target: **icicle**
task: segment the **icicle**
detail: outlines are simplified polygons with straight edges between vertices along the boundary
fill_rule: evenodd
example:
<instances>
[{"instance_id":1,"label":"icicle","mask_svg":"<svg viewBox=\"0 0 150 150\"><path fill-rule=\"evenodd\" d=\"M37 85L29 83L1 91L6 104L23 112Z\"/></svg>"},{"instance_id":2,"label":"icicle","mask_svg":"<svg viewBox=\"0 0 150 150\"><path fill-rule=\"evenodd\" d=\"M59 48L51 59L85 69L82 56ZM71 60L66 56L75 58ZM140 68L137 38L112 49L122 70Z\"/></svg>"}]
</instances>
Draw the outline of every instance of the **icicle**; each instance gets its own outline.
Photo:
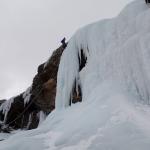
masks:
<instances>
[{"instance_id":1,"label":"icicle","mask_svg":"<svg viewBox=\"0 0 150 150\"><path fill-rule=\"evenodd\" d=\"M13 102L14 102L14 98L15 97L11 98L3 103L0 107L0 112L1 110L4 115L4 124L6 122L8 113L10 109Z\"/></svg>"},{"instance_id":2,"label":"icicle","mask_svg":"<svg viewBox=\"0 0 150 150\"><path fill-rule=\"evenodd\" d=\"M57 81L58 84L57 85L56 103L56 109L64 108L68 106L69 106L70 96L72 92L73 85L75 80L78 76L79 72L79 63L78 58L79 54L78 51L78 47L74 38L72 38L69 43L66 49L63 54L60 62L58 74Z\"/></svg>"},{"instance_id":3,"label":"icicle","mask_svg":"<svg viewBox=\"0 0 150 150\"><path fill-rule=\"evenodd\" d=\"M29 103L31 96L30 91L31 93L32 87L30 87L23 93L24 105L25 105Z\"/></svg>"},{"instance_id":4,"label":"icicle","mask_svg":"<svg viewBox=\"0 0 150 150\"><path fill-rule=\"evenodd\" d=\"M42 111L41 110L38 114L39 122L39 126L46 118L46 114Z\"/></svg>"}]
</instances>

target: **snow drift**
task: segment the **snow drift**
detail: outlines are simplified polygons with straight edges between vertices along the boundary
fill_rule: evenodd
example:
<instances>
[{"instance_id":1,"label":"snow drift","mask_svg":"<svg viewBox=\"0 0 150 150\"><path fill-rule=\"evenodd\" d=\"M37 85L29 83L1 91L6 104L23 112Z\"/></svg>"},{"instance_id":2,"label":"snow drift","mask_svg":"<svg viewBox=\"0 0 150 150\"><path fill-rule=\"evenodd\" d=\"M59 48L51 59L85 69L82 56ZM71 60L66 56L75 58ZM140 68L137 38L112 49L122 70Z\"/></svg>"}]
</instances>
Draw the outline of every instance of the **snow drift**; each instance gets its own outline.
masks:
<instances>
[{"instance_id":1,"label":"snow drift","mask_svg":"<svg viewBox=\"0 0 150 150\"><path fill-rule=\"evenodd\" d=\"M0 143L0 150L22 150L26 149L31 150L35 149L38 150L111 150L149 150L150 144L150 110L149 106L150 100L150 45L150 8L145 4L143 0L137 0L127 6L116 18L104 20L98 22L87 26L77 31L70 41L62 56L59 68L58 75L56 102L56 110L51 113L43 124L38 129L25 132L21 132ZM73 104L69 107L70 101L72 97L72 91L75 82L77 88L79 84L82 91L82 103ZM81 59L81 49L87 59L84 69L83 67L80 72L79 67Z\"/></svg>"}]
</instances>

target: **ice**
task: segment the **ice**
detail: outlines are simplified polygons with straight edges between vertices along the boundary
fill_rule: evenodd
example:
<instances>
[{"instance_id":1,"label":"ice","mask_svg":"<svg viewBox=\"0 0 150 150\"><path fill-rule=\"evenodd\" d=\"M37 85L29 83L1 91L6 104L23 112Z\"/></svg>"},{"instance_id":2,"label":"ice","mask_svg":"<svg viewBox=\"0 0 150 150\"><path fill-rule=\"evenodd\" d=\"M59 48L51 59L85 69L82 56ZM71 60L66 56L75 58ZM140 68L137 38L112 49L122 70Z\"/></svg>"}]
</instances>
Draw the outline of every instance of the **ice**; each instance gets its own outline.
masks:
<instances>
[{"instance_id":1,"label":"ice","mask_svg":"<svg viewBox=\"0 0 150 150\"><path fill-rule=\"evenodd\" d=\"M2 104L0 107L0 112L1 110L4 115L4 124L6 122L7 116L8 113L10 109L12 104L14 101L14 97L11 98L3 103Z\"/></svg>"},{"instance_id":2,"label":"ice","mask_svg":"<svg viewBox=\"0 0 150 150\"><path fill-rule=\"evenodd\" d=\"M23 93L24 105L25 105L29 103L31 95L30 93L32 89L32 87L30 87Z\"/></svg>"},{"instance_id":3,"label":"ice","mask_svg":"<svg viewBox=\"0 0 150 150\"><path fill-rule=\"evenodd\" d=\"M2 141L6 139L11 135L7 133L0 133L0 141Z\"/></svg>"},{"instance_id":4,"label":"ice","mask_svg":"<svg viewBox=\"0 0 150 150\"><path fill-rule=\"evenodd\" d=\"M76 79L81 81L81 85L83 93L83 101L86 101L89 93L91 92L96 85L101 83L106 80L110 79L114 81L121 86L126 90L135 95L140 99L149 105L150 91L150 65L149 59L150 55L150 51L149 49L150 45L148 41L150 36L149 19L150 12L147 8L143 1L136 1L121 12L119 16L115 18L107 20L100 21L89 25L77 31L73 38L69 42L68 46L65 50L63 54L59 68L58 74L58 78L56 102L56 109L61 107L63 108L69 106L69 102L74 82ZM86 58L87 56L87 63L84 69L86 73L85 73L81 79L79 74L83 74L82 71L79 73L79 63L78 56L80 56L81 49L83 50Z\"/></svg>"},{"instance_id":5,"label":"ice","mask_svg":"<svg viewBox=\"0 0 150 150\"><path fill-rule=\"evenodd\" d=\"M22 150L26 149L31 150L35 149L40 150L76 150L80 149L85 150L99 150L100 148L103 150L107 149L118 150L134 150L132 149L141 150L149 150L150 142L149 143L150 137L150 120L148 119L150 116L150 108L145 105L137 103L135 99L131 96L125 94L122 90L117 87L112 87L112 85L108 83L104 83L103 85L99 86L90 94L89 98L86 102L80 103L75 104L69 107L64 110L60 110L54 111L38 129L31 131L25 132L21 132L11 137L7 140L0 143L0 149L5 150L11 150L15 149ZM19 147L20 143L23 146Z\"/></svg>"},{"instance_id":6,"label":"ice","mask_svg":"<svg viewBox=\"0 0 150 150\"><path fill-rule=\"evenodd\" d=\"M42 111L41 110L38 114L39 122L39 126L46 118L46 114Z\"/></svg>"},{"instance_id":7,"label":"ice","mask_svg":"<svg viewBox=\"0 0 150 150\"><path fill-rule=\"evenodd\" d=\"M0 150L34 150L32 149L41 150L149 150L150 146L150 109L149 105L150 101L150 41L150 8L145 4L144 0L136 0L127 6L117 17L110 19L106 19L87 26L78 30L70 40L67 47L64 52L61 59L58 74L56 104L56 108L37 129L24 132L20 132L12 136L7 140L0 142ZM72 91L75 83L81 87L82 93L82 103L70 104L70 100L72 96ZM80 70L79 62L81 62L81 50L82 50L87 61L85 67ZM40 118L45 118L41 116Z\"/></svg>"},{"instance_id":8,"label":"ice","mask_svg":"<svg viewBox=\"0 0 150 150\"><path fill-rule=\"evenodd\" d=\"M4 115L4 124L6 122L8 113L11 107L14 102L14 98L16 97L13 97L9 99L3 103L2 104L0 107L0 112L1 110ZM31 89L31 87L29 87L23 94L24 104L27 105L25 104L29 103L31 95L30 93Z\"/></svg>"}]
</instances>

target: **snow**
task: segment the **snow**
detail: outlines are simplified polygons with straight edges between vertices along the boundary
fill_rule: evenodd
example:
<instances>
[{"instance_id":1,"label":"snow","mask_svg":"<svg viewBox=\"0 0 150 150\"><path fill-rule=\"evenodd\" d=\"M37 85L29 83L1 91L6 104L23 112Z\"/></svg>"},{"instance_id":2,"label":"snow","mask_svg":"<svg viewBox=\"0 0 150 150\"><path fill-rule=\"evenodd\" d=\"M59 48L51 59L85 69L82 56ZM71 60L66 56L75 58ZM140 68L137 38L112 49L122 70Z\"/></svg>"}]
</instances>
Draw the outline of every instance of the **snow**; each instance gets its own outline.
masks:
<instances>
[{"instance_id":1,"label":"snow","mask_svg":"<svg viewBox=\"0 0 150 150\"><path fill-rule=\"evenodd\" d=\"M0 107L0 112L1 110L4 115L4 124L6 122L7 116L8 113L10 109L12 104L14 101L14 97L11 98L3 103L2 104Z\"/></svg>"},{"instance_id":2,"label":"snow","mask_svg":"<svg viewBox=\"0 0 150 150\"><path fill-rule=\"evenodd\" d=\"M40 126L46 118L46 114L42 111L41 111L37 114L38 120L39 118L39 122L38 126ZM29 120L27 126L27 128L28 130L32 122L32 112L29 116Z\"/></svg>"},{"instance_id":3,"label":"snow","mask_svg":"<svg viewBox=\"0 0 150 150\"><path fill-rule=\"evenodd\" d=\"M149 20L150 11L145 4L143 5L144 1L136 1L131 5L124 9L117 18L109 19L97 22L81 29L73 36L63 54L60 65L58 73L58 80L56 102L56 109L61 107L62 108L69 106L69 101L73 86L75 80L79 78L81 82L83 97L83 101L86 101L90 93L96 85L108 80L108 79L117 82L114 84L119 84L123 88L138 97L143 101L149 105L150 91L150 62L149 39L150 35ZM84 69L84 73L80 72L79 74L79 64L78 55L79 57L82 48L87 59L87 63Z\"/></svg>"},{"instance_id":4,"label":"snow","mask_svg":"<svg viewBox=\"0 0 150 150\"><path fill-rule=\"evenodd\" d=\"M13 102L14 104L14 97L13 97L9 99L3 103L2 104L0 107L0 112L1 110L4 115L4 124L6 122L7 116L12 104ZM27 105L25 104L29 103L31 95L30 93L31 89L31 87L29 87L23 94L24 104Z\"/></svg>"},{"instance_id":5,"label":"snow","mask_svg":"<svg viewBox=\"0 0 150 150\"><path fill-rule=\"evenodd\" d=\"M41 150L149 150L150 144L150 109L149 105L150 101L150 42L149 44L150 36L150 10L143 0L136 0L130 4L115 18L103 20L78 30L70 40L68 45L63 54L60 64L58 74L56 104L56 108L36 130L26 131L22 131L8 138L10 139L0 142L0 150L34 150L32 149ZM70 105L69 107L69 103L75 81L77 85L80 84L82 91L82 102ZM86 66L79 72L79 59L81 59L81 49L82 49L87 60Z\"/></svg>"},{"instance_id":6,"label":"snow","mask_svg":"<svg viewBox=\"0 0 150 150\"><path fill-rule=\"evenodd\" d=\"M29 103L31 95L30 93L32 89L32 87L30 87L23 93L24 105L25 105Z\"/></svg>"},{"instance_id":7,"label":"snow","mask_svg":"<svg viewBox=\"0 0 150 150\"><path fill-rule=\"evenodd\" d=\"M149 150L150 142L150 120L148 119L150 116L150 110L148 106L141 104L136 103L136 99L134 103L130 101L132 96L124 95L121 90L116 89L118 88L110 87L113 85L105 85L97 87L89 97L90 103L87 101L83 103L78 103L69 107L64 110L58 110L53 112L47 119L38 129L31 131L25 132L21 132L11 137L7 140L0 143L0 149L5 150L14 150L26 149L31 150L35 149L40 150L76 150L80 149L85 150L99 150L100 147L103 150L107 149L118 150L136 149L137 150ZM101 96L99 96L100 90L101 92ZM18 146L21 144L21 147Z\"/></svg>"},{"instance_id":8,"label":"snow","mask_svg":"<svg viewBox=\"0 0 150 150\"><path fill-rule=\"evenodd\" d=\"M11 136L18 133L19 132L21 131L19 130L15 130L10 133L0 133L0 142L5 140L9 138Z\"/></svg>"},{"instance_id":9,"label":"snow","mask_svg":"<svg viewBox=\"0 0 150 150\"><path fill-rule=\"evenodd\" d=\"M41 110L38 114L39 122L39 126L46 118L46 114L42 111Z\"/></svg>"}]
</instances>

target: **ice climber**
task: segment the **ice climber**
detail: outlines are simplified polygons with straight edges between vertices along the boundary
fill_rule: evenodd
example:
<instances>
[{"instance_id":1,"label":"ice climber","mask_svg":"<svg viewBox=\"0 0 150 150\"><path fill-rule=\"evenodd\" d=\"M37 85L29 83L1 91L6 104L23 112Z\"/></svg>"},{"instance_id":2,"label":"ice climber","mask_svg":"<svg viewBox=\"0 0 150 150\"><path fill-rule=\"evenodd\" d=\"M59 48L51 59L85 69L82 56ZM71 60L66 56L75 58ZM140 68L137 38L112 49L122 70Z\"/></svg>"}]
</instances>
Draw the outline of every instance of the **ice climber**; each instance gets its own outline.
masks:
<instances>
[{"instance_id":1,"label":"ice climber","mask_svg":"<svg viewBox=\"0 0 150 150\"><path fill-rule=\"evenodd\" d=\"M61 42L64 49L65 48L67 47L66 41L65 43L66 39L65 37L64 37Z\"/></svg>"}]
</instances>

